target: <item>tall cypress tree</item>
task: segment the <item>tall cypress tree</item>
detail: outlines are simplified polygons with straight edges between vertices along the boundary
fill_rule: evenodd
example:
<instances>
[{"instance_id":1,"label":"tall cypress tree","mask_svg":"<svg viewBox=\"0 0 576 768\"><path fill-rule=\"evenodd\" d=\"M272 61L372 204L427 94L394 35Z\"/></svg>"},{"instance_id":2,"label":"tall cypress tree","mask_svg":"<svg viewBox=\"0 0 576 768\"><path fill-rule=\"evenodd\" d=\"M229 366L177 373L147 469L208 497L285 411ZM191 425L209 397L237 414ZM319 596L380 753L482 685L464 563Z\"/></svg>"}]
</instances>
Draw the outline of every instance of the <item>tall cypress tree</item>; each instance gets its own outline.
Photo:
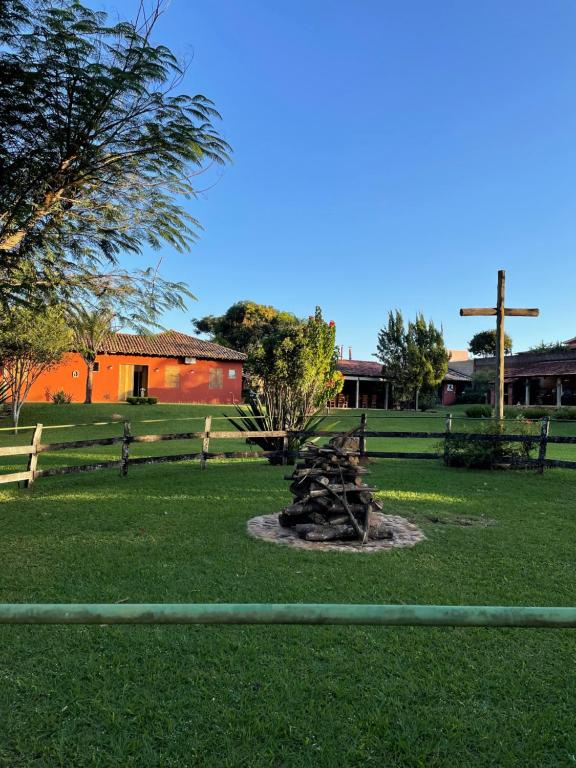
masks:
<instances>
[{"instance_id":1,"label":"tall cypress tree","mask_svg":"<svg viewBox=\"0 0 576 768\"><path fill-rule=\"evenodd\" d=\"M410 321L406 328L401 312L397 310L389 312L387 326L379 331L376 356L383 364L383 375L392 382L394 399L398 404L405 406L413 402L417 410L419 396L422 391L432 391L443 379L446 374L448 365L448 353L444 345L442 331L436 328L432 321L426 322L422 313L418 313L414 321Z\"/></svg>"}]
</instances>

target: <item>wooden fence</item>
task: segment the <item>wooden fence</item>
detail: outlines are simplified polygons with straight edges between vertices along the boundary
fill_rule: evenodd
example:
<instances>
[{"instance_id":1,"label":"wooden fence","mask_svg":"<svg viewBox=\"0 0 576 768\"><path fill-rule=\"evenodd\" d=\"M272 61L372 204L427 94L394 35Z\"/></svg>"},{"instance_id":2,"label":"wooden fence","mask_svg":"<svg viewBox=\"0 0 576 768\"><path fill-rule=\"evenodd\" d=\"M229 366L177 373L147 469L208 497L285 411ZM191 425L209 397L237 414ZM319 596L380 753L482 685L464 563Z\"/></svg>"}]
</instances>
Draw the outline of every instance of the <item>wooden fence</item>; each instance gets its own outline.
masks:
<instances>
[{"instance_id":1,"label":"wooden fence","mask_svg":"<svg viewBox=\"0 0 576 768\"><path fill-rule=\"evenodd\" d=\"M289 458L296 456L298 452L289 450L289 439L305 434L309 437L329 437L345 434L340 431L329 431L301 432L281 430L275 431L211 431L211 417L207 417L203 431L150 435L132 435L130 422L124 422L122 435L104 438L48 443L41 443L43 424L36 424L30 445L20 446L0 447L0 457L28 456L27 469L23 471L0 475L0 484L16 482L22 482L28 488L37 478L110 469L119 469L122 476L126 476L130 465L148 464L189 460L198 460L204 469L209 459L222 458L242 459L276 457L286 464ZM559 467L576 469L576 461L548 459L546 453L548 444L576 444L576 436L549 436L549 417L542 419L539 435L467 433L453 432L451 415L447 417L444 431L371 431L366 428L367 420L363 413L357 433L359 437L359 455L372 458L399 459L444 459L445 463L450 462L450 445L452 440L490 441L538 443L538 458L523 460L517 466L538 468L541 472L546 467ZM88 464L38 469L39 455L43 453L111 445L121 445L120 459ZM444 441L444 454L430 451L424 452L368 451L367 438L395 438L436 439ZM210 452L210 439L248 439L253 438L282 438L282 447L274 451ZM187 453L139 457L130 457L130 446L134 444L170 441L184 441L201 440L201 450Z\"/></svg>"}]
</instances>

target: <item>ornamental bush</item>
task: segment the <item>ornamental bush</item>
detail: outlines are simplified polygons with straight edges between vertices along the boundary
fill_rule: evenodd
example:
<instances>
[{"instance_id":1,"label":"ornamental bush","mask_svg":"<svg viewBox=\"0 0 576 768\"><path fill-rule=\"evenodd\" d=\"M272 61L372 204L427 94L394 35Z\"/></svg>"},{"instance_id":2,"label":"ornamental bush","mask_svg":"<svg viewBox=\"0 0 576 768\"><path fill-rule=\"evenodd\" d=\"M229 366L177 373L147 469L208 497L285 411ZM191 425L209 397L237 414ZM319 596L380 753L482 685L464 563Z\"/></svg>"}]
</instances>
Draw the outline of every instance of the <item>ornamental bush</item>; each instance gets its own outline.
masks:
<instances>
[{"instance_id":1,"label":"ornamental bush","mask_svg":"<svg viewBox=\"0 0 576 768\"><path fill-rule=\"evenodd\" d=\"M62 389L51 394L50 397L53 404L69 404L72 402L73 398L71 394L66 392Z\"/></svg>"},{"instance_id":2,"label":"ornamental bush","mask_svg":"<svg viewBox=\"0 0 576 768\"><path fill-rule=\"evenodd\" d=\"M131 396L126 398L126 402L131 405L154 405L158 403L158 397L147 397L135 396Z\"/></svg>"},{"instance_id":3,"label":"ornamental bush","mask_svg":"<svg viewBox=\"0 0 576 768\"><path fill-rule=\"evenodd\" d=\"M471 406L465 410L465 415L470 418L490 418L492 415L492 407L488 405L484 404L485 405L476 404Z\"/></svg>"},{"instance_id":4,"label":"ornamental bush","mask_svg":"<svg viewBox=\"0 0 576 768\"><path fill-rule=\"evenodd\" d=\"M519 418L510 428L512 433L528 436L533 438L524 442L510 442L500 438L504 426L492 421L479 425L476 430L469 430L467 434L452 433L447 442L446 462L448 466L478 469L503 469L529 461L538 447L539 442L538 425L532 424ZM488 438L484 440L474 439L475 434L484 435Z\"/></svg>"}]
</instances>

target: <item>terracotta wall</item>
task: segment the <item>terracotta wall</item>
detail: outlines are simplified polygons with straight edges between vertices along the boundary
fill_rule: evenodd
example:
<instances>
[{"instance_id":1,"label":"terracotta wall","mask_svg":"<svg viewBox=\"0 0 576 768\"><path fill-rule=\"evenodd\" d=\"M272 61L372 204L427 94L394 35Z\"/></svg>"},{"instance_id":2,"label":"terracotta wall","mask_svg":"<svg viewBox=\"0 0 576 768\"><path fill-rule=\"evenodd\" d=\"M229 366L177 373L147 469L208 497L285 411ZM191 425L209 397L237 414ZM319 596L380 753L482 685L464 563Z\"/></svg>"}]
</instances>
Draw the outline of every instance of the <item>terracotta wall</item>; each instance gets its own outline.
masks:
<instances>
[{"instance_id":1,"label":"terracotta wall","mask_svg":"<svg viewBox=\"0 0 576 768\"><path fill-rule=\"evenodd\" d=\"M137 365L148 366L148 383L147 394L158 398L160 402L176 403L180 402L225 404L240 401L242 385L242 363L198 359L196 363L188 365L182 363L182 358L173 358L115 355L98 355L99 370L93 376L93 402L115 402L119 401L120 365ZM72 395L74 402L84 402L87 372L85 363L77 353L70 353L58 367L43 374L33 385L28 400L34 402L49 401L51 393L62 390ZM210 387L210 369L221 369L221 373L215 372L212 376L212 387Z\"/></svg>"},{"instance_id":2,"label":"terracotta wall","mask_svg":"<svg viewBox=\"0 0 576 768\"><path fill-rule=\"evenodd\" d=\"M450 383L444 382L442 389L442 405L447 406L454 404L456 400L457 396L457 388L455 383Z\"/></svg>"}]
</instances>

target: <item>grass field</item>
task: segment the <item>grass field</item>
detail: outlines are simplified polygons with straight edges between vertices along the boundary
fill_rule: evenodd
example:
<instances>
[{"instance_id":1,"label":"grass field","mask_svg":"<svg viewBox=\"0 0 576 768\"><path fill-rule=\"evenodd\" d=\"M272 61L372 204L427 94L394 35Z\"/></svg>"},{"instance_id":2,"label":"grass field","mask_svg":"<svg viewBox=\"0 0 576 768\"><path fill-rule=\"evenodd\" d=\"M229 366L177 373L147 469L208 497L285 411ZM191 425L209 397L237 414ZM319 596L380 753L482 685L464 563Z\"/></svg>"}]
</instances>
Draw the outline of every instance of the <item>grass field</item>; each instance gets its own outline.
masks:
<instances>
[{"instance_id":1,"label":"grass field","mask_svg":"<svg viewBox=\"0 0 576 768\"><path fill-rule=\"evenodd\" d=\"M67 766L184 766L278 768L345 766L573 766L576 762L576 635L573 631L333 627L15 627L0 627L0 765L9 768ZM410 517L426 532L427 540L416 547L368 556L292 550L247 538L244 525L251 516L276 511L289 500L284 469L261 462L213 462L204 473L193 463L133 467L126 479L111 471L39 480L31 492L0 486L0 600L6 602L345 602L550 605L575 605L576 471L494 473L449 469L434 461L374 461L371 480L379 487L386 511ZM124 406L137 433L183 431L179 418L188 413L202 418L207 409L161 406L145 410ZM32 406L23 415L27 423L106 421L118 407ZM50 441L118 433L115 425L49 430ZM86 451L46 456L46 462L90 460ZM400 414L379 422L394 430L413 423ZM354 412L332 417L344 426L358 419ZM440 413L419 420L437 426L444 418ZM156 424L136 423L143 417L174 419ZM412 441L419 451L424 441L399 440L401 451ZM14 444L15 436L0 432L2 444ZM461 526L462 517L473 518L479 525ZM556 429L576 430L576 425L555 425Z\"/></svg>"},{"instance_id":2,"label":"grass field","mask_svg":"<svg viewBox=\"0 0 576 768\"><path fill-rule=\"evenodd\" d=\"M13 435L7 419L0 423L0 446L6 445L29 444L32 434L31 426L39 422L44 425L42 442L55 442L121 436L124 418L130 421L133 435L192 432L203 430L206 415L212 416L212 430L232 430L225 414L236 415L233 406L179 405L136 406L118 403L87 406L79 404L56 406L52 404L31 404L24 407L19 434ZM368 429L375 431L444 431L447 409L416 415L411 412L368 411ZM116 445L41 454L39 468L112 460L120 458L120 446ZM438 439L391 438L375 438L369 440L369 449L396 452L417 452L438 450ZM189 453L201 451L201 440L187 442L180 441L133 445L130 452L131 456ZM322 429L348 430L360 424L361 410L345 409L327 414ZM216 452L258 450L257 446L249 448L241 437L237 440L210 440L210 450ZM458 432L477 428L480 420L465 418L462 405L451 409L454 414L453 429ZM550 444L547 453L548 458L576 460L576 445L558 445ZM0 471L20 471L25 469L26 457L0 458ZM576 422L552 422L550 435L576 435ZM533 428L537 433L540 426L536 423ZM508 428L514 430L513 420Z\"/></svg>"}]
</instances>

